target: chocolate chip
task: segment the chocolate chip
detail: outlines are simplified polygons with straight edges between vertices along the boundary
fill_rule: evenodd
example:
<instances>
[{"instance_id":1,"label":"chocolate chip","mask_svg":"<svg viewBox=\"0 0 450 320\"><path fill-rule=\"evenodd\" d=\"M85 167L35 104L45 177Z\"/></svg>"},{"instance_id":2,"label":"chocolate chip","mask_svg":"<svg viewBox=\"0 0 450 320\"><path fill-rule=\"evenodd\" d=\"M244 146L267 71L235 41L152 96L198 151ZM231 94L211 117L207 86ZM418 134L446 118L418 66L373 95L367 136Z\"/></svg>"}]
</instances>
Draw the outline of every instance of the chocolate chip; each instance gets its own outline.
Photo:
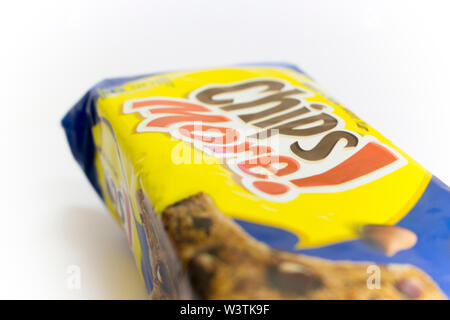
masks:
<instances>
[{"instance_id":1,"label":"chocolate chip","mask_svg":"<svg viewBox=\"0 0 450 320\"><path fill-rule=\"evenodd\" d=\"M397 281L395 285L397 289L398 290L405 296L410 299L419 299L422 294L422 290L420 285L420 281L417 279L403 279L398 281Z\"/></svg>"},{"instance_id":2,"label":"chocolate chip","mask_svg":"<svg viewBox=\"0 0 450 320\"><path fill-rule=\"evenodd\" d=\"M207 217L193 217L192 219L194 228L197 229L203 230L209 235L211 227L213 223L211 219Z\"/></svg>"},{"instance_id":3,"label":"chocolate chip","mask_svg":"<svg viewBox=\"0 0 450 320\"><path fill-rule=\"evenodd\" d=\"M401 227L388 225L365 225L361 231L361 238L368 243L376 246L383 250L384 253L388 256L393 256L399 251L411 248L415 245L417 241L417 237L415 233L407 229Z\"/></svg>"},{"instance_id":4,"label":"chocolate chip","mask_svg":"<svg viewBox=\"0 0 450 320\"><path fill-rule=\"evenodd\" d=\"M214 257L207 253L201 253L190 260L187 265L187 270L190 277L191 283L194 288L201 298L206 298L210 290L211 282L215 274L215 268Z\"/></svg>"},{"instance_id":5,"label":"chocolate chip","mask_svg":"<svg viewBox=\"0 0 450 320\"><path fill-rule=\"evenodd\" d=\"M303 266L294 262L283 262L277 265L270 266L267 271L267 276L270 283L274 286L281 290L294 292L297 294L304 294L308 292L319 288L322 286L322 282L320 278L312 273Z\"/></svg>"},{"instance_id":6,"label":"chocolate chip","mask_svg":"<svg viewBox=\"0 0 450 320\"><path fill-rule=\"evenodd\" d=\"M186 199L183 199L174 203L169 207L173 208L182 207L186 205Z\"/></svg>"}]
</instances>

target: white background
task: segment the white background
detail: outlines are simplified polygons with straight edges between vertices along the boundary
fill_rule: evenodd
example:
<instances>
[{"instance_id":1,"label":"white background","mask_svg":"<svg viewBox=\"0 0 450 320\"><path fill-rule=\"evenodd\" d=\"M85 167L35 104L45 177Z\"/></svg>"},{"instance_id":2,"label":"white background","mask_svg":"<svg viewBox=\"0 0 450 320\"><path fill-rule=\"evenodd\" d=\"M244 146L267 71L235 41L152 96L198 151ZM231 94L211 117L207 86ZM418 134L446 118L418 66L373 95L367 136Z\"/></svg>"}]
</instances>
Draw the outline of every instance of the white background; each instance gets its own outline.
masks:
<instances>
[{"instance_id":1,"label":"white background","mask_svg":"<svg viewBox=\"0 0 450 320\"><path fill-rule=\"evenodd\" d=\"M450 37L449 1L361 1L229 1L96 1L3 1L0 7L0 178L0 298L145 298L145 293L123 233L110 217L71 156L59 120L92 84L104 78L178 69L263 61L287 61L297 64L342 102L443 180L450 184L449 122L450 118ZM67 267L74 264L81 268L81 290L69 290L66 285Z\"/></svg>"}]
</instances>

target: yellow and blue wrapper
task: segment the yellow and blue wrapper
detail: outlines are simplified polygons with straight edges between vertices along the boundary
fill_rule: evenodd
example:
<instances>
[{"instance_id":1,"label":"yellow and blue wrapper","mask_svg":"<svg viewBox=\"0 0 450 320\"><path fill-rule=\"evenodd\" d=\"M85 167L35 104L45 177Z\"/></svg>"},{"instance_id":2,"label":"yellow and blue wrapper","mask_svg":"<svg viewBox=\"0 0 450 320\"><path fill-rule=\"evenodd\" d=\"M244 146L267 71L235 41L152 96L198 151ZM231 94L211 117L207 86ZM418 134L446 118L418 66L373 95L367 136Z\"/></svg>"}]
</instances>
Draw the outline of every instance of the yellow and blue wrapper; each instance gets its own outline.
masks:
<instances>
[{"instance_id":1,"label":"yellow and blue wrapper","mask_svg":"<svg viewBox=\"0 0 450 320\"><path fill-rule=\"evenodd\" d=\"M450 295L450 189L369 125L332 98L306 74L296 67L285 63L260 64L163 73L105 80L92 87L67 114L62 122L73 154L96 191L124 230L149 294L154 286L142 219L138 212L135 193L144 189L158 215L168 207L197 193L209 194L219 210L231 218L253 237L273 248L336 261L372 261L382 264L407 264L415 266L428 274L446 295ZM361 239L360 230L367 225L399 226L412 232L418 237L414 246L389 255L374 248Z\"/></svg>"}]
</instances>

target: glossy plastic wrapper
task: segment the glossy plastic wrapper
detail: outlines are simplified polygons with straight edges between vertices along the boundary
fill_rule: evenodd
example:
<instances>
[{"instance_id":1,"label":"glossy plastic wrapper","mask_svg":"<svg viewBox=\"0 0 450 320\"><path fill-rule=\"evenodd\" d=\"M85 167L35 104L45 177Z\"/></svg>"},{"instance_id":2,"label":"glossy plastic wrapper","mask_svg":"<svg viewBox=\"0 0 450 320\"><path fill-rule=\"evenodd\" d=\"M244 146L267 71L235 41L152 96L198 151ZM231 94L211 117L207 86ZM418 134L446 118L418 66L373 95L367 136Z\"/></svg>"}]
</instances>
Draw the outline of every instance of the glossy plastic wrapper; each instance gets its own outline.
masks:
<instances>
[{"instance_id":1,"label":"glossy plastic wrapper","mask_svg":"<svg viewBox=\"0 0 450 320\"><path fill-rule=\"evenodd\" d=\"M306 74L293 65L269 63L152 74L134 77L104 80L90 89L62 120L73 155L113 216L124 230L150 299L446 299L450 292L450 192L449 188L365 122L332 98Z\"/></svg>"}]
</instances>

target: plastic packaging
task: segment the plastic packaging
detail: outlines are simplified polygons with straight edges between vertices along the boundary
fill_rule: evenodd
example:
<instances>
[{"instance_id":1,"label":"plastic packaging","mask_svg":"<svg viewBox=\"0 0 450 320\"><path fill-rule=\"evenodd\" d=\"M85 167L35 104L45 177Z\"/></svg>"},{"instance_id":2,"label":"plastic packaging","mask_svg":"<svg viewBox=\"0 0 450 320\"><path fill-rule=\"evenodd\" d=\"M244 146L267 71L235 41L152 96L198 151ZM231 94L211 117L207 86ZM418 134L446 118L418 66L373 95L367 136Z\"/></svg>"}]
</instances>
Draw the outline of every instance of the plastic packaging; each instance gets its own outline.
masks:
<instances>
[{"instance_id":1,"label":"plastic packaging","mask_svg":"<svg viewBox=\"0 0 450 320\"><path fill-rule=\"evenodd\" d=\"M102 81L91 89L65 116L63 124L74 156L114 217L124 229L150 296L154 299L189 298L222 299L444 299L450 292L450 189L365 122L333 99L308 76L297 68L287 64L261 64L254 65L164 73Z\"/></svg>"}]
</instances>

